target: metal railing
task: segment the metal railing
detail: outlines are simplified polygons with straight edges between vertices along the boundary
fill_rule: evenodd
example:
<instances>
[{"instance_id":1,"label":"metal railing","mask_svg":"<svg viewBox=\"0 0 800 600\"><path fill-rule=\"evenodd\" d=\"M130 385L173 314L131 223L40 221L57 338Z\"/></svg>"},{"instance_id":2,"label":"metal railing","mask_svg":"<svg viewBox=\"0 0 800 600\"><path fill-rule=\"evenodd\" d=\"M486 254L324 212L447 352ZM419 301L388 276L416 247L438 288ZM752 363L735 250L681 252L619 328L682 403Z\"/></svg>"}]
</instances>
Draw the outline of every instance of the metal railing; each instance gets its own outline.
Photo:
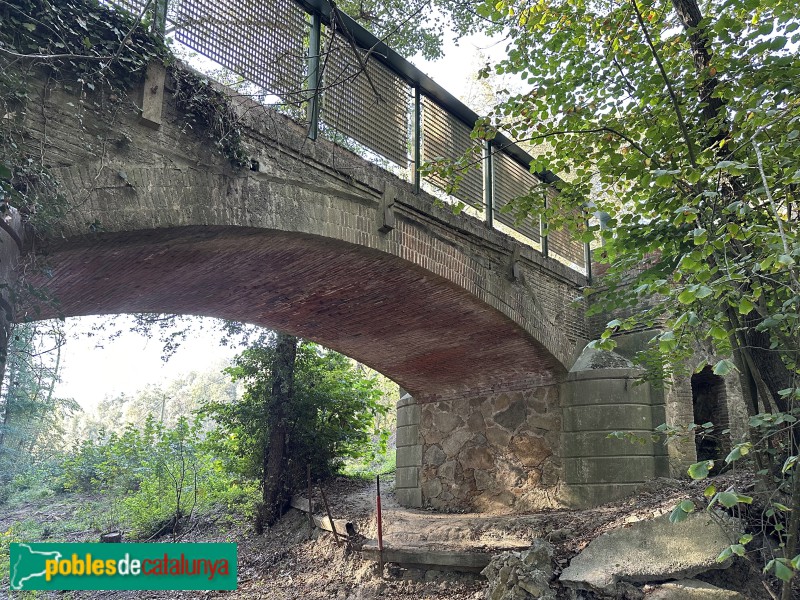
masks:
<instances>
[{"instance_id":1,"label":"metal railing","mask_svg":"<svg viewBox=\"0 0 800 600\"><path fill-rule=\"evenodd\" d=\"M326 0L151 0L153 27L163 35L168 21L177 41L279 98L281 103L304 109L309 138L315 139L321 131L330 131L346 137L402 168L406 168L417 193L428 183L479 211L487 225L505 232L591 278L591 253L589 245L574 241L565 229L548 233L546 224L540 217L538 223L529 217L520 221L502 209L511 201L536 191L551 198L557 193L553 185L560 180L551 171L529 172L533 157L500 132L490 141L473 139L470 134L480 116L392 49ZM440 159L465 162L449 180L435 173L423 174L423 163ZM105 0L138 16L149 0Z\"/></svg>"}]
</instances>

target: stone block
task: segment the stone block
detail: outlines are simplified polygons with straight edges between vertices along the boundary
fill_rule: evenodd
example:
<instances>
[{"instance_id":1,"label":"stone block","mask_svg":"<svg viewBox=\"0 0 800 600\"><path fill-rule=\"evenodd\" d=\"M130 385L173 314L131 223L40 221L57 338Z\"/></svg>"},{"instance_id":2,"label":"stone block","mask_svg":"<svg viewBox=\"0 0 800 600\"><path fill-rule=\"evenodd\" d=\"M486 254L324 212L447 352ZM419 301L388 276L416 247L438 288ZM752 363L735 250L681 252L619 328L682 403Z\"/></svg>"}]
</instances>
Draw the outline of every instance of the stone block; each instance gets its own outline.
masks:
<instances>
[{"instance_id":1,"label":"stone block","mask_svg":"<svg viewBox=\"0 0 800 600\"><path fill-rule=\"evenodd\" d=\"M643 439L642 443L626 439L610 438L605 430L600 432L567 432L562 435L562 456L570 458L587 457L609 457L654 456L657 448L664 447L660 442L654 443L648 431L634 433Z\"/></svg>"},{"instance_id":2,"label":"stone block","mask_svg":"<svg viewBox=\"0 0 800 600\"><path fill-rule=\"evenodd\" d=\"M415 445L420 444L419 435L419 425L408 425L406 426L398 426L396 430L396 446L399 447Z\"/></svg>"},{"instance_id":3,"label":"stone block","mask_svg":"<svg viewBox=\"0 0 800 600\"><path fill-rule=\"evenodd\" d=\"M419 486L419 467L398 467L396 473L395 488L415 488Z\"/></svg>"},{"instance_id":4,"label":"stone block","mask_svg":"<svg viewBox=\"0 0 800 600\"><path fill-rule=\"evenodd\" d=\"M412 508L422 508L422 493L419 488L413 489L411 488L395 489L395 496L398 502L402 506Z\"/></svg>"},{"instance_id":5,"label":"stone block","mask_svg":"<svg viewBox=\"0 0 800 600\"><path fill-rule=\"evenodd\" d=\"M564 408L562 416L563 431L568 432L576 431L621 430L650 431L657 425L664 422L653 423L653 407L645 405L630 405L626 404L617 406L569 406Z\"/></svg>"},{"instance_id":6,"label":"stone block","mask_svg":"<svg viewBox=\"0 0 800 600\"><path fill-rule=\"evenodd\" d=\"M408 405L397 409L397 426L416 425L420 425L420 406L416 404L412 405Z\"/></svg>"},{"instance_id":7,"label":"stone block","mask_svg":"<svg viewBox=\"0 0 800 600\"><path fill-rule=\"evenodd\" d=\"M396 462L398 467L414 466L418 466L422 465L422 448L421 444L416 446L410 446L397 448L396 453Z\"/></svg>"},{"instance_id":8,"label":"stone block","mask_svg":"<svg viewBox=\"0 0 800 600\"><path fill-rule=\"evenodd\" d=\"M655 458L651 456L635 456L631 457L598 457L564 458L565 478L567 484L610 484L641 483L656 476L656 465Z\"/></svg>"},{"instance_id":9,"label":"stone block","mask_svg":"<svg viewBox=\"0 0 800 600\"><path fill-rule=\"evenodd\" d=\"M635 377L625 377L623 373L617 373L614 377L602 378L569 379L559 387L563 406L620 405L634 404L645 405L651 405L648 383L637 385ZM596 371L590 374L597 375Z\"/></svg>"}]
</instances>

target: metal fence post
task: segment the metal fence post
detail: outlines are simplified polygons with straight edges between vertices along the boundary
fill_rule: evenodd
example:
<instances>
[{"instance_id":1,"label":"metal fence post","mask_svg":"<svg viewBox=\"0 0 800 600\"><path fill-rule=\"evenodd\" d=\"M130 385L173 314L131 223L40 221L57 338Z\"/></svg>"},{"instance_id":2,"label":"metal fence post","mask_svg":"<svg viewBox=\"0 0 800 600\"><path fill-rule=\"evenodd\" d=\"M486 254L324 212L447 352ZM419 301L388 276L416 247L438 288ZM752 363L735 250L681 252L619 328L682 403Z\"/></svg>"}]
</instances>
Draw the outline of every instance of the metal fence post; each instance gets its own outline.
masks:
<instances>
[{"instance_id":1,"label":"metal fence post","mask_svg":"<svg viewBox=\"0 0 800 600\"><path fill-rule=\"evenodd\" d=\"M493 195L494 191L493 170L492 145L491 140L485 140L483 150L483 199L485 211L485 222L488 227L493 227Z\"/></svg>"},{"instance_id":2,"label":"metal fence post","mask_svg":"<svg viewBox=\"0 0 800 600\"><path fill-rule=\"evenodd\" d=\"M549 255L548 241L546 233L547 227L547 223L544 215L540 215L540 229L541 249L541 253L544 257L548 257ZM544 204L544 208L546 211L548 205L547 200L546 192L545 190Z\"/></svg>"},{"instance_id":3,"label":"metal fence post","mask_svg":"<svg viewBox=\"0 0 800 600\"><path fill-rule=\"evenodd\" d=\"M166 31L166 26L168 6L169 0L154 0L153 7L152 31L163 39Z\"/></svg>"},{"instance_id":4,"label":"metal fence post","mask_svg":"<svg viewBox=\"0 0 800 600\"><path fill-rule=\"evenodd\" d=\"M421 146L422 142L421 137L421 96L419 86L414 86L414 101L412 115L412 180L414 188L414 192L418 194L421 188L421 174L420 172L422 151Z\"/></svg>"},{"instance_id":5,"label":"metal fence post","mask_svg":"<svg viewBox=\"0 0 800 600\"><path fill-rule=\"evenodd\" d=\"M319 111L320 89L319 63L320 55L321 25L320 15L314 12L311 16L311 26L309 38L308 63L308 73L307 90L310 92L308 97L307 104L308 138L312 140L316 140L319 132Z\"/></svg>"},{"instance_id":6,"label":"metal fence post","mask_svg":"<svg viewBox=\"0 0 800 600\"><path fill-rule=\"evenodd\" d=\"M584 260L586 267L586 274L589 284L592 280L592 253L590 243L585 243L584 248Z\"/></svg>"}]
</instances>

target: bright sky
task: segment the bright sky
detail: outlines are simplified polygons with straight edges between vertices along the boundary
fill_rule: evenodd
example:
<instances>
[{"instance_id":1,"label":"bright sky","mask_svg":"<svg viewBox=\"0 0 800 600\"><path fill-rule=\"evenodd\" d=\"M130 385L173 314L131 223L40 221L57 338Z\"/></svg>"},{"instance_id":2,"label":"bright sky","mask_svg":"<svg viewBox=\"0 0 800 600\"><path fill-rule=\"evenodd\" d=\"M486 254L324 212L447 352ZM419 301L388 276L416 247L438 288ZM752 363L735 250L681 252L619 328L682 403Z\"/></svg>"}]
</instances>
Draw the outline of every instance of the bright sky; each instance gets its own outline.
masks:
<instances>
[{"instance_id":1,"label":"bright sky","mask_svg":"<svg viewBox=\"0 0 800 600\"><path fill-rule=\"evenodd\" d=\"M63 359L62 378L55 391L57 396L76 399L86 410L91 410L105 397L123 393L132 394L150 384L164 383L191 371L218 367L221 362L232 358L238 350L219 346L219 336L209 331L199 330L166 362L162 361L162 343L157 339L148 339L136 334L126 333L112 341L103 340L103 336L89 337L94 325L107 321L108 317L84 317L67 319L68 340ZM444 42L444 58L436 62L425 61L418 57L411 61L456 97L467 97L470 90L465 84L481 66L482 56L497 59L504 53L505 42L495 42L481 35L463 38L457 46L452 37ZM117 321L124 326L128 321L121 317Z\"/></svg>"},{"instance_id":2,"label":"bright sky","mask_svg":"<svg viewBox=\"0 0 800 600\"><path fill-rule=\"evenodd\" d=\"M189 372L217 368L221 362L229 360L237 353L236 349L219 346L219 334L200 329L193 333L190 341L182 345L176 353L165 363L162 359L162 345L158 338L148 339L135 333L126 333L109 342L103 335L89 337L94 325L108 321L108 317L77 317L67 319L66 326L68 337L63 356L62 381L56 386L55 395L64 398L74 398L86 410L90 410L106 396L115 396L122 392L132 394L148 385L167 382ZM118 322L124 330L130 320L126 317L118 317Z\"/></svg>"}]
</instances>

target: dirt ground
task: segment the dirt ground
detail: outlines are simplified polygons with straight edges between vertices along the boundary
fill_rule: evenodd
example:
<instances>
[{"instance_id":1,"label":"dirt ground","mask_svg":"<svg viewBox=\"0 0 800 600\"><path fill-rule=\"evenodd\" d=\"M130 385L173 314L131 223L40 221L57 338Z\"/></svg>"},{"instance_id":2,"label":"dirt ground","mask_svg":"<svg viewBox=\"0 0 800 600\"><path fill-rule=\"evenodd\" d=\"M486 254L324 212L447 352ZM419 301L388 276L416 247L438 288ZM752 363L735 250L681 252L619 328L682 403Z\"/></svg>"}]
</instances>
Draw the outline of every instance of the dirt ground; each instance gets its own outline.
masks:
<instances>
[{"instance_id":1,"label":"dirt ground","mask_svg":"<svg viewBox=\"0 0 800 600\"><path fill-rule=\"evenodd\" d=\"M374 598L393 600L476 600L485 596L486 582L479 576L437 572L409 571L388 567L381 578L374 562L365 559L357 552L335 543L330 533L310 530L306 514L292 509L264 535L255 535L250 524L219 517L199 521L179 541L238 542L238 590L234 592L93 592L72 593L74 598L217 598L288 600L370 600ZM680 498L703 498L701 483L655 480L633 498L593 509L580 511L558 510L528 515L494 514L445 514L401 508L395 501L390 481L385 481L383 499L384 543L392 547L419 546L435 549L496 553L502 550L528 547L532 538L546 538L555 545L556 575L568 564L569 560L599 534L630 522L669 512ZM352 521L360 535L373 540L376 536L374 482L339 478L326 484L325 490L334 518ZM68 516L71 504L51 501L47 506L26 505L0 514L0 532L21 519L48 521ZM728 587L737 587L755 600L767 598L757 576L738 568L739 583L723 582ZM67 535L63 541L96 541L97 533L92 528ZM748 483L741 479L736 482L738 490L746 490ZM731 481L717 483L731 486L737 477L727 476ZM315 504L322 507L316 493Z\"/></svg>"}]
</instances>

